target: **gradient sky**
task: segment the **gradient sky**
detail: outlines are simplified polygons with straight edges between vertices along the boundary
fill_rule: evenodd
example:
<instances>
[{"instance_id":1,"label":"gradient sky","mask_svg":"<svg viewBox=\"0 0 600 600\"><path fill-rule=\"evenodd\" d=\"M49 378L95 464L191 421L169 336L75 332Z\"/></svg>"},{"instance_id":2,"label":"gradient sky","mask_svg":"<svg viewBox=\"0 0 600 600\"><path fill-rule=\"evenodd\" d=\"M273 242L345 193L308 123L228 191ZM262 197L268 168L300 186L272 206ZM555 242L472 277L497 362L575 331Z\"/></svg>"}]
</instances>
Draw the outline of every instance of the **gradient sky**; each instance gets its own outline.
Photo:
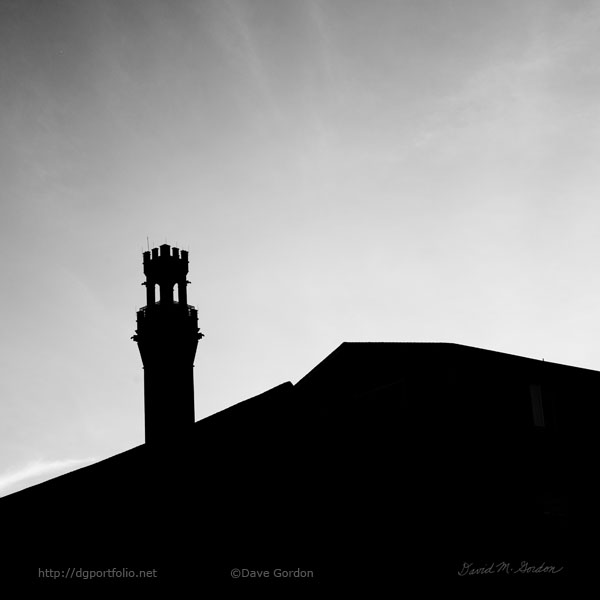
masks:
<instances>
[{"instance_id":1,"label":"gradient sky","mask_svg":"<svg viewBox=\"0 0 600 600\"><path fill-rule=\"evenodd\" d=\"M146 244L169 243L190 251L189 301L199 309L199 324L206 337L199 343L195 371L197 420L288 380L295 382L344 341L448 341L600 370L598 257L600 253L600 3L579 0L0 0L0 495L143 443L143 373L134 335L136 309L146 302L141 260Z\"/></svg>"}]
</instances>

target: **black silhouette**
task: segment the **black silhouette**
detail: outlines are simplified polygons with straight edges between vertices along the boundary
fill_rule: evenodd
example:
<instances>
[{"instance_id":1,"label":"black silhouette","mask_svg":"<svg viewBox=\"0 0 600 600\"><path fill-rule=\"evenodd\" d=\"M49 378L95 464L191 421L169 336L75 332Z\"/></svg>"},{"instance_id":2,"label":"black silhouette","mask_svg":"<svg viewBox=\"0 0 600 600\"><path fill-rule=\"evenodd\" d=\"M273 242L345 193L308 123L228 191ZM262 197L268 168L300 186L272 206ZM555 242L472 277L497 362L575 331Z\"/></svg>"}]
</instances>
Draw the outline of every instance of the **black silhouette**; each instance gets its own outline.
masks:
<instances>
[{"instance_id":1,"label":"black silhouette","mask_svg":"<svg viewBox=\"0 0 600 600\"><path fill-rule=\"evenodd\" d=\"M193 364L198 342L204 336L199 332L197 310L187 303L188 252L173 248L171 253L170 245L164 244L158 248L143 253L143 260L147 305L137 312L137 330L133 338L138 344L144 367L145 423L146 443L159 443L166 444L189 432L195 422L194 408ZM178 301L174 301L174 285L178 287ZM160 291L160 300L155 300L156 285Z\"/></svg>"},{"instance_id":2,"label":"black silhouette","mask_svg":"<svg viewBox=\"0 0 600 600\"><path fill-rule=\"evenodd\" d=\"M119 567L157 569L159 583L194 582L200 591L210 582L241 585L229 575L233 568L256 570L293 569L313 570L314 576L299 583L351 587L360 581L375 585L385 582L400 590L413 578L425 587L455 580L465 562L481 567L496 562L551 564L563 569L551 581L568 575L568 431L575 412L573 398L591 397L600 386L600 373L491 351L447 343L344 343L295 385L289 382L193 424L192 364L199 335L196 311L186 304L187 255L163 245L161 255L144 253L148 305L138 313L137 341L144 361L147 443L93 465L14 494L0 501L4 515L10 515L9 541L13 566L38 583L38 568L58 566L97 568ZM172 300L172 285L179 284L179 304ZM160 284L160 305L153 297L153 284Z\"/></svg>"}]
</instances>

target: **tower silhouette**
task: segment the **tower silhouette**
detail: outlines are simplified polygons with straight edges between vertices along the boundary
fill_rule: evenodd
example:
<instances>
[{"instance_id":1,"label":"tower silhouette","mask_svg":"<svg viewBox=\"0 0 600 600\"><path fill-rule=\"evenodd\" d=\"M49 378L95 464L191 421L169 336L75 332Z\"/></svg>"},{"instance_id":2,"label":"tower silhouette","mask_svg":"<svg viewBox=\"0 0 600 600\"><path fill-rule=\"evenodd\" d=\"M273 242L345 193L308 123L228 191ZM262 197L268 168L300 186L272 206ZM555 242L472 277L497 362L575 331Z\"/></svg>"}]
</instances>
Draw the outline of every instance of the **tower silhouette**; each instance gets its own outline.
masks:
<instances>
[{"instance_id":1,"label":"tower silhouette","mask_svg":"<svg viewBox=\"0 0 600 600\"><path fill-rule=\"evenodd\" d=\"M137 312L137 330L132 339L137 342L144 369L145 438L147 444L169 443L178 439L191 429L195 421L194 406L193 365L198 342L203 336L198 327L197 309L187 304L187 294L188 252L164 244L159 247L143 253L143 262L147 304ZM178 290L178 299L173 298L175 284ZM156 298L156 285L159 289L159 299Z\"/></svg>"}]
</instances>

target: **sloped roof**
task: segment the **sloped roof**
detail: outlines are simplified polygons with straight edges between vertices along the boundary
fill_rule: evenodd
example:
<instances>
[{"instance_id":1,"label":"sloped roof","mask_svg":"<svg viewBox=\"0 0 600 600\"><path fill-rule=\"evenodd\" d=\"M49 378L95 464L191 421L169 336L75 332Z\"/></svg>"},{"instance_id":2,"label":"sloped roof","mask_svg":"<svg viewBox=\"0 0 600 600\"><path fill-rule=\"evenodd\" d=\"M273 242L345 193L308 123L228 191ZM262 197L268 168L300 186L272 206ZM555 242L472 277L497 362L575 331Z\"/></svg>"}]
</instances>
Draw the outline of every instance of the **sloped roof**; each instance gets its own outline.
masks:
<instances>
[{"instance_id":1,"label":"sloped roof","mask_svg":"<svg viewBox=\"0 0 600 600\"><path fill-rule=\"evenodd\" d=\"M547 377L550 373L556 376L600 377L600 373L596 371L459 344L442 342L344 342L314 368L296 383L295 387L299 390L327 389L334 385L340 391L363 390L376 383L380 385L393 382L400 376L431 376L434 371L443 367L459 370L468 369L472 378L479 372L488 375L492 372L523 373L529 376Z\"/></svg>"}]
</instances>

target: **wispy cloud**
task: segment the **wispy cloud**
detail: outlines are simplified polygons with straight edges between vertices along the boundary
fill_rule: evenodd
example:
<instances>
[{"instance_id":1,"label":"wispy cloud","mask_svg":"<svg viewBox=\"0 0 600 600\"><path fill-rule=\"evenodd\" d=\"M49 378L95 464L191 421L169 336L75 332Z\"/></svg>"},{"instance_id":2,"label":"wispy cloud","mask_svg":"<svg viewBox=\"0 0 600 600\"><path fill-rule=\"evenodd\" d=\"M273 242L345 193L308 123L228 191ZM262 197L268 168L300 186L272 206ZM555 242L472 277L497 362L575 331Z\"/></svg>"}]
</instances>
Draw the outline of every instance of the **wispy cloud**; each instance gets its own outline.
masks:
<instances>
[{"instance_id":1,"label":"wispy cloud","mask_svg":"<svg viewBox=\"0 0 600 600\"><path fill-rule=\"evenodd\" d=\"M48 478L53 475L61 474L69 471L75 468L94 461L95 459L68 459L51 461L39 460L31 461L22 467L10 470L0 474L0 496L9 494L23 487L26 482L33 479Z\"/></svg>"},{"instance_id":2,"label":"wispy cloud","mask_svg":"<svg viewBox=\"0 0 600 600\"><path fill-rule=\"evenodd\" d=\"M339 105L337 80L339 71L334 64L334 53L332 48L331 35L323 8L318 2L311 0L307 5L308 18L313 25L313 30L316 34L313 55L318 58L317 62L320 68L322 79L321 84L327 82L328 90L336 105ZM333 132L326 114L324 114L322 102L323 94L318 95L318 105L316 105L317 97L313 94L311 100L312 131L315 136L316 144L317 155L321 156L329 151L333 142Z\"/></svg>"},{"instance_id":3,"label":"wispy cloud","mask_svg":"<svg viewBox=\"0 0 600 600\"><path fill-rule=\"evenodd\" d=\"M311 0L307 5L308 14L311 21L314 25L318 36L321 58L325 70L330 77L333 77L335 70L333 66L332 57L331 38L332 38L329 25L323 8L319 2L315 0Z\"/></svg>"},{"instance_id":4,"label":"wispy cloud","mask_svg":"<svg viewBox=\"0 0 600 600\"><path fill-rule=\"evenodd\" d=\"M542 13L532 15L529 35L520 52L506 53L506 57L484 63L466 78L462 87L458 87L454 92L438 99L437 108L428 118L416 141L415 146L439 150L445 139L451 148L456 147L456 139L460 134L478 132L482 139L499 141L526 154L543 155L548 145L547 136L572 128L575 119L582 114L592 123L597 112L597 103L592 91L596 86L598 68L590 57L597 55L598 43L595 33L600 23L600 11L596 8L572 13L566 10L561 14L560 27Z\"/></svg>"},{"instance_id":5,"label":"wispy cloud","mask_svg":"<svg viewBox=\"0 0 600 600\"><path fill-rule=\"evenodd\" d=\"M227 32L222 41L230 56L244 67L273 113L278 117L280 111L275 96L270 78L259 48L256 36L249 25L245 7L235 0L225 0L221 5L225 17Z\"/></svg>"}]
</instances>

